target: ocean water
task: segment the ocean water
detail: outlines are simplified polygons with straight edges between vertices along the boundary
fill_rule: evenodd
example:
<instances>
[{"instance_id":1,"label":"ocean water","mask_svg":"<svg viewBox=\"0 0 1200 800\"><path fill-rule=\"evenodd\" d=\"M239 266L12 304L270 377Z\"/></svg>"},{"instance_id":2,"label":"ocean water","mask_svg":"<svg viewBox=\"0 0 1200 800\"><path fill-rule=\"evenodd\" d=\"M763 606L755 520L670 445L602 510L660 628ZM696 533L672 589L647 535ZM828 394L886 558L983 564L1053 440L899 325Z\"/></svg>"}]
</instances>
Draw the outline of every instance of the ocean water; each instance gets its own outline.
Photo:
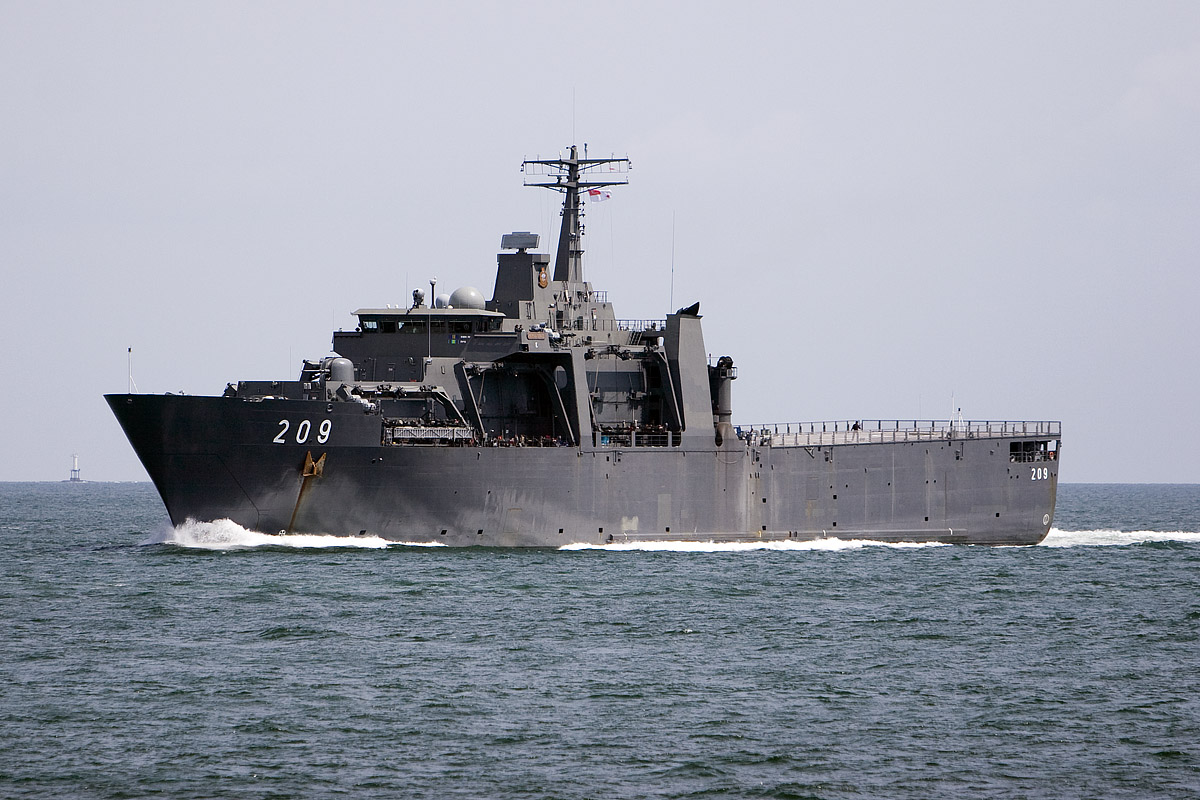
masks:
<instances>
[{"instance_id":1,"label":"ocean water","mask_svg":"<svg viewBox=\"0 0 1200 800\"><path fill-rule=\"evenodd\" d=\"M1061 486L1056 528L1043 547L882 546L844 541L757 549L696 543L671 547L512 551L388 545L380 540L260 536L229 524L170 526L149 484L0 484L0 797L363 798L1177 798L1200 797L1200 486Z\"/></svg>"}]
</instances>

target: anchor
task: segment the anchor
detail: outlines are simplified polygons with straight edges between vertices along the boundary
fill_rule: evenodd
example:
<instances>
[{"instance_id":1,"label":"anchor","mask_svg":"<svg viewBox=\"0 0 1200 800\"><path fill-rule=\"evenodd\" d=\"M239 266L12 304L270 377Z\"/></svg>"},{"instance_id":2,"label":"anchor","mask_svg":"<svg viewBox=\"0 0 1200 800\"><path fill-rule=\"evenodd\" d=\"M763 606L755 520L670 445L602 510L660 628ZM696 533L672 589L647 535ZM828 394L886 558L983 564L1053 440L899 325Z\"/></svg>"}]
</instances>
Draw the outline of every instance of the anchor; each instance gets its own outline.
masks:
<instances>
[{"instance_id":1,"label":"anchor","mask_svg":"<svg viewBox=\"0 0 1200 800\"><path fill-rule=\"evenodd\" d=\"M302 481L294 509L287 530L288 534L292 532L300 506L310 486L313 479L322 477L327 454L323 453L315 462L310 451L307 451L305 461L301 470Z\"/></svg>"}]
</instances>

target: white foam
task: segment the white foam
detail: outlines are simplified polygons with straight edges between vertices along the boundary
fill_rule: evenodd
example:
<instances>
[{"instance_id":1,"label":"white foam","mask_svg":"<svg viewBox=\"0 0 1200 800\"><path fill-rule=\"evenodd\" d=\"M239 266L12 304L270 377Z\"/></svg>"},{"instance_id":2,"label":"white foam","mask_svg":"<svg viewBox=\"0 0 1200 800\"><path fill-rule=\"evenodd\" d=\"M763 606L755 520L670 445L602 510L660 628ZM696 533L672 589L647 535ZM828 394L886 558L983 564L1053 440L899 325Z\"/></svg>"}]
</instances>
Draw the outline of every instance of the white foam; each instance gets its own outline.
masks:
<instances>
[{"instance_id":1,"label":"white foam","mask_svg":"<svg viewBox=\"0 0 1200 800\"><path fill-rule=\"evenodd\" d=\"M1063 531L1053 527L1040 546L1051 547L1103 546L1124 546L1148 542L1172 541L1187 542L1200 542L1200 532L1180 531L1130 531L1108 530Z\"/></svg>"},{"instance_id":2,"label":"white foam","mask_svg":"<svg viewBox=\"0 0 1200 800\"><path fill-rule=\"evenodd\" d=\"M744 552L764 550L785 551L835 551L860 549L868 547L881 547L903 549L950 546L940 542L884 542L865 540L844 540L832 538L806 541L730 542L694 541L615 542L601 545L582 543L575 543L562 546L560 550L650 551L673 552Z\"/></svg>"},{"instance_id":3,"label":"white foam","mask_svg":"<svg viewBox=\"0 0 1200 800\"><path fill-rule=\"evenodd\" d=\"M790 551L838 551L877 547L905 549L952 546L941 542L882 542L866 540L843 540L834 538L802 541L742 542L723 543L700 541L617 542L602 545L578 543L561 546L560 550L652 551L670 552L743 552L763 550ZM1189 542L1200 542L1200 532L1178 531L1123 531L1111 530L1065 531L1053 528L1040 546L1052 547L1107 546L1125 546L1148 542L1170 541Z\"/></svg>"},{"instance_id":4,"label":"white foam","mask_svg":"<svg viewBox=\"0 0 1200 800\"><path fill-rule=\"evenodd\" d=\"M211 522L200 522L189 520L178 526L165 525L140 544L146 545L157 544L170 544L185 547L212 550L225 550L261 547L322 548L357 548L380 549L395 545L426 546L445 546L440 543L416 543L394 542L375 536L339 536L319 534L265 534L248 529L228 519L223 519Z\"/></svg>"},{"instance_id":5,"label":"white foam","mask_svg":"<svg viewBox=\"0 0 1200 800\"><path fill-rule=\"evenodd\" d=\"M178 526L166 524L139 544L145 545L164 544L208 550L228 550L260 547L384 549L391 546L446 547L442 542L394 542L375 536L340 536L320 534L265 534L248 529L227 519L210 522L188 521ZM565 551L588 550L696 553L715 552L787 551L839 551L878 547L905 549L952 546L937 542L884 542L854 539L844 540L832 538L805 541L730 542L688 541L617 542L606 544L572 543L558 548ZM1109 530L1063 531L1054 527L1040 546L1061 548L1087 546L1125 546L1148 542L1171 541L1200 543L1200 532L1182 531L1127 531Z\"/></svg>"}]
</instances>

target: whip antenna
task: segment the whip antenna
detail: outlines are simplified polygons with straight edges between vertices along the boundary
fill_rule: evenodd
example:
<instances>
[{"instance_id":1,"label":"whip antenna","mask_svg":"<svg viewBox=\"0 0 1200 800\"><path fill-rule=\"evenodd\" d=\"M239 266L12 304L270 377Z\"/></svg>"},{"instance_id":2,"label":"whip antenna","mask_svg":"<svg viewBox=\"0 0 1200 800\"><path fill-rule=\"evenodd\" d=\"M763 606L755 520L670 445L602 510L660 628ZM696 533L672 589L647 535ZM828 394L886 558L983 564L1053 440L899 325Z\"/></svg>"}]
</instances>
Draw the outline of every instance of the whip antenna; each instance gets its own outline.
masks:
<instances>
[{"instance_id":1,"label":"whip antenna","mask_svg":"<svg viewBox=\"0 0 1200 800\"><path fill-rule=\"evenodd\" d=\"M671 251L670 293L669 298L669 304L668 309L674 308L673 301L673 288L675 269L675 217L676 213L673 209L672 216L672 228Z\"/></svg>"},{"instance_id":2,"label":"whip antenna","mask_svg":"<svg viewBox=\"0 0 1200 800\"><path fill-rule=\"evenodd\" d=\"M132 347L128 347L128 393L133 394L136 390L136 384L132 375Z\"/></svg>"}]
</instances>

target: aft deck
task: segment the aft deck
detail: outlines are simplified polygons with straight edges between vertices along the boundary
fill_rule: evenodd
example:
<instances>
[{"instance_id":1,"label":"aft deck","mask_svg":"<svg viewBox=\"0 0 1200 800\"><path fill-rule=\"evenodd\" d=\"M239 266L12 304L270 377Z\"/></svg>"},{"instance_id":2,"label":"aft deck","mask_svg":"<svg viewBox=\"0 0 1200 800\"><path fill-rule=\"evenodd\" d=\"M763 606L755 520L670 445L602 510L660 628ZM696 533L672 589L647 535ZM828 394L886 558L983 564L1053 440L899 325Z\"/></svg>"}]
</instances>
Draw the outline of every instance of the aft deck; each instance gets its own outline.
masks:
<instances>
[{"instance_id":1,"label":"aft deck","mask_svg":"<svg viewBox=\"0 0 1200 800\"><path fill-rule=\"evenodd\" d=\"M874 420L842 421L760 424L735 426L739 437L759 446L785 447L789 446L816 447L838 445L972 439L996 439L1023 438L1057 440L1061 437L1061 421Z\"/></svg>"}]
</instances>

